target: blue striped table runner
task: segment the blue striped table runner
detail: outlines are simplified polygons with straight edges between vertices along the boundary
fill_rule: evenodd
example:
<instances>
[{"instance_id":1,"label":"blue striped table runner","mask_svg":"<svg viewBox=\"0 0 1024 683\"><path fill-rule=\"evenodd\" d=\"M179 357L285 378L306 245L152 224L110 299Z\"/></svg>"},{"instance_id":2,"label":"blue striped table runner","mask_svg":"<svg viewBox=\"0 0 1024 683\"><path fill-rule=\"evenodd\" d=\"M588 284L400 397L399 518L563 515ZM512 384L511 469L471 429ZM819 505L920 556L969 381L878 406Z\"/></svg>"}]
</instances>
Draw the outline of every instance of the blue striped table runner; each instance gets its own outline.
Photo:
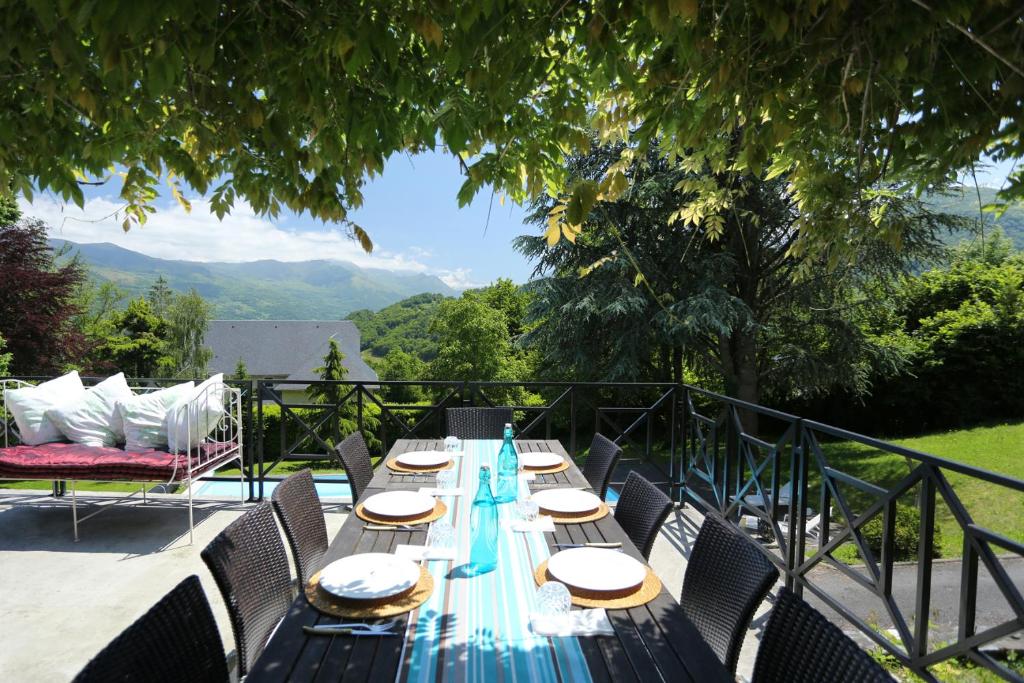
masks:
<instances>
[{"instance_id":1,"label":"blue striped table runner","mask_svg":"<svg viewBox=\"0 0 1024 683\"><path fill-rule=\"evenodd\" d=\"M499 534L498 567L494 572L467 578L462 571L469 560L470 538L470 510L477 486L480 464L490 464L494 483L500 440L463 440L465 456L456 459L459 476L459 486L466 489L465 496L445 498L449 513L443 518L456 528L457 552L455 561L431 561L426 563L435 583L434 592L426 603L411 613L396 681L414 683L433 681L548 681L583 682L592 680L577 638L548 638L532 635L529 625L529 617L535 606L536 586L533 577L534 567L549 556L547 543L542 532L519 533L503 528L504 523L515 518L514 503L499 505ZM520 481L521 494L529 495L526 482Z\"/></svg>"}]
</instances>

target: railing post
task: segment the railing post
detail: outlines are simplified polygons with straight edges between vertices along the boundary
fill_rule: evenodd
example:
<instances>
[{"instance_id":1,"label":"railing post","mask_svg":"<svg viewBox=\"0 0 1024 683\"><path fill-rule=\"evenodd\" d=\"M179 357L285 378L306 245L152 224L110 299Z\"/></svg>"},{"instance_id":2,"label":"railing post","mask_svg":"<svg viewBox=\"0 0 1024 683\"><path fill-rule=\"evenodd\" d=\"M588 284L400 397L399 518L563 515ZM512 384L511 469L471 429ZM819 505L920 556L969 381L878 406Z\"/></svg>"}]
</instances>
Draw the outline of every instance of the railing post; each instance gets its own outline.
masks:
<instances>
[{"instance_id":1,"label":"railing post","mask_svg":"<svg viewBox=\"0 0 1024 683\"><path fill-rule=\"evenodd\" d=\"M357 390L356 394L357 398L357 429L360 433L365 435L363 416L363 391L364 385L361 383L357 385ZM386 456L386 451L381 454Z\"/></svg>"},{"instance_id":2,"label":"railing post","mask_svg":"<svg viewBox=\"0 0 1024 683\"><path fill-rule=\"evenodd\" d=\"M690 398L689 386L682 384L682 410L680 430L681 449L680 458L680 498L681 506L685 507L686 501L687 481L690 458L690 452L694 445L690 443L691 438L690 429Z\"/></svg>"},{"instance_id":3,"label":"railing post","mask_svg":"<svg viewBox=\"0 0 1024 683\"><path fill-rule=\"evenodd\" d=\"M738 413L733 405L727 405L726 410L726 450L723 468L722 506L723 511L729 507L731 500L735 495L739 479L737 475L738 459L739 435L736 428Z\"/></svg>"},{"instance_id":4,"label":"railing post","mask_svg":"<svg viewBox=\"0 0 1024 683\"><path fill-rule=\"evenodd\" d=\"M576 431L577 427L576 418L576 402L575 398L576 386L574 383L570 389L570 447L569 451L572 458L575 461L577 457L577 446Z\"/></svg>"},{"instance_id":5,"label":"railing post","mask_svg":"<svg viewBox=\"0 0 1024 683\"><path fill-rule=\"evenodd\" d=\"M928 635L930 612L932 563L934 541L936 489L930 466L921 480L921 503L918 557L918 570L915 605L915 635L911 655L912 659L923 657L928 653Z\"/></svg>"},{"instance_id":6,"label":"railing post","mask_svg":"<svg viewBox=\"0 0 1024 683\"><path fill-rule=\"evenodd\" d=\"M258 497L253 489L252 479L250 479L250 498L256 497L257 500L262 500L263 496L264 458L264 441L265 433L264 429L263 402L263 397L264 387L263 380L258 380L257 384L258 388L258 405L257 403L259 429L258 468L259 473L258 480ZM285 415L281 414L281 420L283 421Z\"/></svg>"},{"instance_id":7,"label":"railing post","mask_svg":"<svg viewBox=\"0 0 1024 683\"><path fill-rule=\"evenodd\" d=\"M806 526L807 522L805 513L808 493L808 458L805 437L805 427L802 420L797 420L793 426L793 440L791 448L791 480L789 515L789 555L787 559L786 587L800 595L803 595L803 583L797 581L796 571L803 561L806 545ZM827 517L823 515L820 520L825 521Z\"/></svg>"}]
</instances>

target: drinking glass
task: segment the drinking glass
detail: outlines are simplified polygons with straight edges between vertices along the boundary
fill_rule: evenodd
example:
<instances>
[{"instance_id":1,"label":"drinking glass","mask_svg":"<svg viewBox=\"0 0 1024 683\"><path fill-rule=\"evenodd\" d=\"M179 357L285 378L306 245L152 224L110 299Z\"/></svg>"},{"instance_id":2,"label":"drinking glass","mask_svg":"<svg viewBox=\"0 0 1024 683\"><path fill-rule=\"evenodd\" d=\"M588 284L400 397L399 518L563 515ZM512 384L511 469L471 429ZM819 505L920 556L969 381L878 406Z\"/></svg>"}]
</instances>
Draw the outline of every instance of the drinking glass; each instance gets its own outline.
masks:
<instances>
[{"instance_id":1,"label":"drinking glass","mask_svg":"<svg viewBox=\"0 0 1024 683\"><path fill-rule=\"evenodd\" d=\"M441 489L452 489L456 487L458 478L458 474L455 468L439 471L436 476L436 488Z\"/></svg>"},{"instance_id":2,"label":"drinking glass","mask_svg":"<svg viewBox=\"0 0 1024 683\"><path fill-rule=\"evenodd\" d=\"M528 522L532 522L536 520L539 514L539 506L535 501L528 499L519 499L516 504L516 512L520 518Z\"/></svg>"},{"instance_id":3,"label":"drinking glass","mask_svg":"<svg viewBox=\"0 0 1024 683\"><path fill-rule=\"evenodd\" d=\"M554 581L549 581L538 587L536 597L536 612L543 615L557 616L569 613L571 606L571 596L567 587L562 583Z\"/></svg>"},{"instance_id":4,"label":"drinking glass","mask_svg":"<svg viewBox=\"0 0 1024 683\"><path fill-rule=\"evenodd\" d=\"M427 536L427 546L432 548L443 549L451 548L455 546L456 533L454 528L449 522L436 522L430 525Z\"/></svg>"},{"instance_id":5,"label":"drinking glass","mask_svg":"<svg viewBox=\"0 0 1024 683\"><path fill-rule=\"evenodd\" d=\"M445 438L444 443L445 452L453 453L461 450L461 443L459 438L454 436L449 436Z\"/></svg>"}]
</instances>

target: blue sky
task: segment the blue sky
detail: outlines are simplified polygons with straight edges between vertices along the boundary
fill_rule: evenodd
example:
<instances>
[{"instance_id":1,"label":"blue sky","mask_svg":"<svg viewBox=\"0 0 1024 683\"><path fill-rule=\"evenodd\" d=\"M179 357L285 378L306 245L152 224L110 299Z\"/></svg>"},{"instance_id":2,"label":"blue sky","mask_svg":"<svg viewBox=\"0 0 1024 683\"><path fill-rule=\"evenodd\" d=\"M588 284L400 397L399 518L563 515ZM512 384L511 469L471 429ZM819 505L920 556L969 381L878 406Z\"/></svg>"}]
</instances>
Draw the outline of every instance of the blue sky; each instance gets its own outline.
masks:
<instances>
[{"instance_id":1,"label":"blue sky","mask_svg":"<svg viewBox=\"0 0 1024 683\"><path fill-rule=\"evenodd\" d=\"M532 269L530 264L510 246L517 235L539 230L523 223L524 209L508 202L503 206L487 192L481 192L470 206L459 210L455 196L463 181L457 161L449 154L428 153L415 156L397 155L389 160L382 175L370 181L364 190L365 205L350 216L368 231L376 246L373 255L367 255L339 229L302 215L286 214L277 221L255 215L244 203L220 222L201 198L193 198L193 211L188 214L165 194L156 202L157 211L144 226L124 233L115 214L122 204L117 197L119 179L112 180L109 187L88 188L84 210L46 195L37 196L32 204L21 202L24 214L44 219L51 227L51 235L81 243L108 242L155 257L199 261L247 261L265 259L292 261L328 259L351 261L363 266L435 274L454 288L483 285L501 276L525 283ZM981 185L1000 187L1010 169L1010 161L979 170L978 180Z\"/></svg>"},{"instance_id":2,"label":"blue sky","mask_svg":"<svg viewBox=\"0 0 1024 683\"><path fill-rule=\"evenodd\" d=\"M115 214L122 204L117 197L119 179L110 180L110 187L87 188L85 209L64 204L52 196L38 195L32 204L22 201L23 213L44 219L51 227L51 236L81 243L111 242L125 248L159 258L201 261L248 261L268 258L287 261L326 259L353 261L360 266L433 273L455 288L482 285L504 276L524 283L530 276L531 265L510 246L516 236L538 230L522 223L525 209L507 200L503 206L488 193L480 193L471 205L459 210L456 195L463 181L457 160L449 154L429 153L415 156L397 155L388 160L384 172L364 187L364 205L349 216L368 231L375 245L374 254L368 255L333 225L327 225L306 215L283 214L278 221L256 215L245 205L239 205L222 221L218 221L201 198L191 197L194 209L188 214L164 192L156 203L157 211L144 225L124 233Z\"/></svg>"}]
</instances>

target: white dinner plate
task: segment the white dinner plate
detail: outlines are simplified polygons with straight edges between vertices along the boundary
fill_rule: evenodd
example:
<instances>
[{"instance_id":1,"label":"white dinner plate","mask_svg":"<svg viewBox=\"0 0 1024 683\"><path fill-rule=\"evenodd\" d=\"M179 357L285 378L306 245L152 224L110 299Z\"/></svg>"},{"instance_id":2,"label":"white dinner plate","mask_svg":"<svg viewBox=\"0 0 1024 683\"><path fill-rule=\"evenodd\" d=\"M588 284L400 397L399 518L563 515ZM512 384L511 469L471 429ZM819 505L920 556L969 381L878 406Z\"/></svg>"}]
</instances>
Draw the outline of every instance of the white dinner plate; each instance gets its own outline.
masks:
<instances>
[{"instance_id":1,"label":"white dinner plate","mask_svg":"<svg viewBox=\"0 0 1024 683\"><path fill-rule=\"evenodd\" d=\"M573 514L579 514L597 510L601 504L601 499L592 493L575 489L548 489L534 493L531 498L543 509L554 513Z\"/></svg>"},{"instance_id":2,"label":"white dinner plate","mask_svg":"<svg viewBox=\"0 0 1024 683\"><path fill-rule=\"evenodd\" d=\"M431 467L443 465L448 463L450 459L450 454L442 451L415 451L401 454L396 457L397 462L408 467Z\"/></svg>"},{"instance_id":3,"label":"white dinner plate","mask_svg":"<svg viewBox=\"0 0 1024 683\"><path fill-rule=\"evenodd\" d=\"M559 581L577 589L592 591L622 591L641 586L646 576L646 567L639 561L623 553L608 549L583 547L565 550L557 553L549 558L547 570Z\"/></svg>"},{"instance_id":4,"label":"white dinner plate","mask_svg":"<svg viewBox=\"0 0 1024 683\"><path fill-rule=\"evenodd\" d=\"M420 567L409 559L386 553L365 553L345 557L330 564L321 571L319 582L322 588L328 592L341 598L357 600L376 600L385 599L399 594L415 586L420 577Z\"/></svg>"},{"instance_id":5,"label":"white dinner plate","mask_svg":"<svg viewBox=\"0 0 1024 683\"><path fill-rule=\"evenodd\" d=\"M373 515L384 517L412 517L426 514L434 509L436 501L432 496L414 491L388 491L371 496L363 502L364 509Z\"/></svg>"},{"instance_id":6,"label":"white dinner plate","mask_svg":"<svg viewBox=\"0 0 1024 683\"><path fill-rule=\"evenodd\" d=\"M518 453L519 463L524 467L529 468L549 468L561 465L564 461L563 457L557 453L543 452L531 452L527 453Z\"/></svg>"}]
</instances>

